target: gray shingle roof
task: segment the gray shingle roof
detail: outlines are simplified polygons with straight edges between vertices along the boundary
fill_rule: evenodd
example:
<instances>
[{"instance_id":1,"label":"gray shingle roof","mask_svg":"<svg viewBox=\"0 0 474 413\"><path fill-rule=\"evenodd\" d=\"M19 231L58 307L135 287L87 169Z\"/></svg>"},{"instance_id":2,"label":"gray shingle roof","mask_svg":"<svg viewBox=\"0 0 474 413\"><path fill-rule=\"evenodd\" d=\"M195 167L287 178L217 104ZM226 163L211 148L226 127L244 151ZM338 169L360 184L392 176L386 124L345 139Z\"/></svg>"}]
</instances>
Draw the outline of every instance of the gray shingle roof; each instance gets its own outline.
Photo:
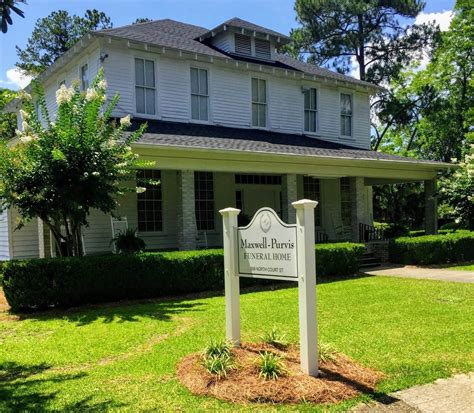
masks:
<instances>
[{"instance_id":1,"label":"gray shingle roof","mask_svg":"<svg viewBox=\"0 0 474 413\"><path fill-rule=\"evenodd\" d=\"M440 168L447 164L409 158L363 149L302 135L287 134L254 129L246 129L188 123L184 123L148 120L148 129L138 143L162 146L170 146L197 149L238 151L288 155L313 156L335 158L343 158L363 160L405 161L415 163L424 163L439 164ZM146 120L134 118L133 123L133 129Z\"/></svg>"},{"instance_id":2,"label":"gray shingle roof","mask_svg":"<svg viewBox=\"0 0 474 413\"><path fill-rule=\"evenodd\" d=\"M254 31L258 32L272 36L279 37L283 40L291 40L288 36L283 34L261 26L245 20L235 17L224 22L212 30L214 30L225 25L237 28L242 28L250 31Z\"/></svg>"},{"instance_id":3,"label":"gray shingle roof","mask_svg":"<svg viewBox=\"0 0 474 413\"><path fill-rule=\"evenodd\" d=\"M188 52L195 53L241 61L251 61L263 65L281 67L283 66L288 69L358 85L368 86L372 88L379 88L378 86L319 67L315 65L303 62L284 55L278 54L275 63L237 56L225 53L206 43L202 43L198 40L200 36L203 36L210 31L205 28L176 21L169 19L155 21L102 30L94 32L95 34L116 37L133 41L142 42L158 46L173 48ZM245 21L235 18L228 21L237 24L244 24L252 30L259 28L274 33L279 36L280 34Z\"/></svg>"}]
</instances>

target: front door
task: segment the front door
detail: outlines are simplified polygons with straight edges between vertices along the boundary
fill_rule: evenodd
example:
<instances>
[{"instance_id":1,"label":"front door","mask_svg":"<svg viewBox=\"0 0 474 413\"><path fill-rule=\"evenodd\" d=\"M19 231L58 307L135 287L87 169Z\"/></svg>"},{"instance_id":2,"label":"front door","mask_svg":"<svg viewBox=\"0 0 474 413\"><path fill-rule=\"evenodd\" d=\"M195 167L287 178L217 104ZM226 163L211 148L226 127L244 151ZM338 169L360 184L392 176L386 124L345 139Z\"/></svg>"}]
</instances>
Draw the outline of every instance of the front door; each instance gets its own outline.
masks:
<instances>
[{"instance_id":1,"label":"front door","mask_svg":"<svg viewBox=\"0 0 474 413\"><path fill-rule=\"evenodd\" d=\"M236 192L237 205L242 211L240 215L242 216L240 225L246 225L256 212L263 207L269 207L275 210L281 218L281 190L279 186L269 185L270 186L260 185L242 185Z\"/></svg>"}]
</instances>

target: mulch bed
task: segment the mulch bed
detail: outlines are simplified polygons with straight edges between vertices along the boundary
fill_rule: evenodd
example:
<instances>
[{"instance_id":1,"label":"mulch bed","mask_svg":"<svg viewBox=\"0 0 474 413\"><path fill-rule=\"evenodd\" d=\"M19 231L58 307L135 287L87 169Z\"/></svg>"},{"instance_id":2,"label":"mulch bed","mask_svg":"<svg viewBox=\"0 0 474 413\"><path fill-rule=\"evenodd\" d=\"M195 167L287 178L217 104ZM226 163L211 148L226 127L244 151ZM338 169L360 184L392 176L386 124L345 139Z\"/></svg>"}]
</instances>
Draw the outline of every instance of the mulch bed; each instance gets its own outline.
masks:
<instances>
[{"instance_id":1,"label":"mulch bed","mask_svg":"<svg viewBox=\"0 0 474 413\"><path fill-rule=\"evenodd\" d=\"M225 401L242 404L255 403L283 403L292 404L304 402L319 403L335 403L358 396L361 393L369 393L373 392L378 381L383 377L382 373L362 366L345 355L337 353L331 361L321 362L319 367L320 375L316 378L305 375L300 370L299 352L297 346L291 346L282 351L269 345L247 343L238 348L233 349L235 368L229 371L226 377L219 378L209 373L202 364L202 353L194 353L183 358L177 367L177 374L179 379L193 394L212 396ZM260 351L271 351L283 357L287 372L276 380L266 380L260 377L255 363Z\"/></svg>"}]
</instances>

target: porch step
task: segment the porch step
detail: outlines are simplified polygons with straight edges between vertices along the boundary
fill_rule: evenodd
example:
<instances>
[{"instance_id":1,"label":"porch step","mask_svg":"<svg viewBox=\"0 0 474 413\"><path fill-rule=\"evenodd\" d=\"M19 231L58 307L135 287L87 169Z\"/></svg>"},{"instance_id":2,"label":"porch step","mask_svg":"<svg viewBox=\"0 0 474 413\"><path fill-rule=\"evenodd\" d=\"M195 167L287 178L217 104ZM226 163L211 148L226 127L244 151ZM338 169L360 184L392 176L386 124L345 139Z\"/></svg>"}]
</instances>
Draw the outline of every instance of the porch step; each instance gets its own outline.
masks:
<instances>
[{"instance_id":1,"label":"porch step","mask_svg":"<svg viewBox=\"0 0 474 413\"><path fill-rule=\"evenodd\" d=\"M377 267L381 266L381 259L376 257L375 257L373 253L364 253L360 259L358 261L359 265L359 269L364 268L370 268Z\"/></svg>"}]
</instances>

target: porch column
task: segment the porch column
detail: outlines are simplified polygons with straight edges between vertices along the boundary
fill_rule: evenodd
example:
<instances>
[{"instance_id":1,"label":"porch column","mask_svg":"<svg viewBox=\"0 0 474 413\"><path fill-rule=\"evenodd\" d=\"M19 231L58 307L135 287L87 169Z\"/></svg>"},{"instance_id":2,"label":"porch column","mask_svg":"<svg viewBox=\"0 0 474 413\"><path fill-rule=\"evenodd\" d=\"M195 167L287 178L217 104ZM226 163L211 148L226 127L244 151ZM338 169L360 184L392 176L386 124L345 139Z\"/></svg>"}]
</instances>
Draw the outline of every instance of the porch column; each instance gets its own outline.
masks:
<instances>
[{"instance_id":1,"label":"porch column","mask_svg":"<svg viewBox=\"0 0 474 413\"><path fill-rule=\"evenodd\" d=\"M194 171L182 170L178 172L178 198L178 246L180 250L192 250L196 249L196 245L197 231L195 213Z\"/></svg>"},{"instance_id":2,"label":"porch column","mask_svg":"<svg viewBox=\"0 0 474 413\"><path fill-rule=\"evenodd\" d=\"M424 183L425 212L425 233L428 235L437 234L438 230L437 223L438 218L437 213L437 201L436 190L437 184L436 179L430 180L425 180Z\"/></svg>"},{"instance_id":3,"label":"porch column","mask_svg":"<svg viewBox=\"0 0 474 413\"><path fill-rule=\"evenodd\" d=\"M364 177L351 177L350 180L351 202L352 209L351 210L351 224L352 242L359 242L359 223L366 223L365 210L365 192Z\"/></svg>"},{"instance_id":4,"label":"porch column","mask_svg":"<svg viewBox=\"0 0 474 413\"><path fill-rule=\"evenodd\" d=\"M38 221L38 242L39 250L38 254L39 258L51 258L51 234L50 230L44 223L42 219L38 218L37 223Z\"/></svg>"},{"instance_id":5,"label":"porch column","mask_svg":"<svg viewBox=\"0 0 474 413\"><path fill-rule=\"evenodd\" d=\"M283 221L292 224L296 223L296 210L293 208L292 203L297 201L297 174L286 174L282 176L282 211Z\"/></svg>"}]
</instances>

